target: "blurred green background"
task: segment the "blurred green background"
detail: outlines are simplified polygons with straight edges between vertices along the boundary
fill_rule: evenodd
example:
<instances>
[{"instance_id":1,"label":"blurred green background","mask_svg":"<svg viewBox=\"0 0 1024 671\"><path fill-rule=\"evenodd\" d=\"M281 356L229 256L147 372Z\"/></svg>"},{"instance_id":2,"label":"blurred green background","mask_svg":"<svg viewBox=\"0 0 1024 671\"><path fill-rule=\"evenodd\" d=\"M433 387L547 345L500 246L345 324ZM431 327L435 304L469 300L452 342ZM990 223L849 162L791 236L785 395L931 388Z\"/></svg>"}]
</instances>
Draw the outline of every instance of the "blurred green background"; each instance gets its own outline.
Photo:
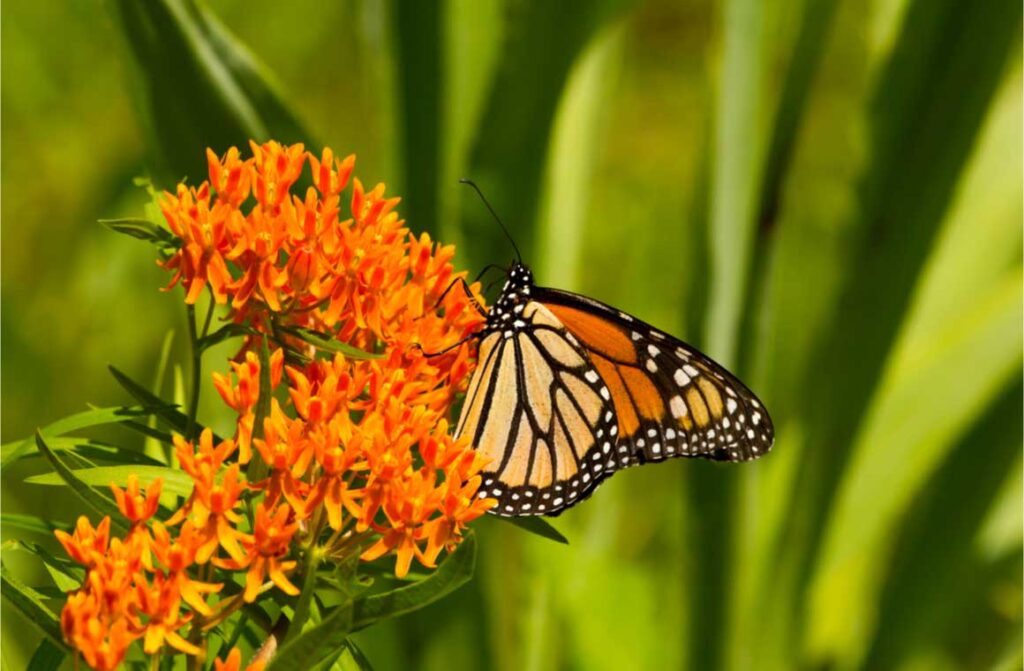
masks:
<instances>
[{"instance_id":1,"label":"blurred green background","mask_svg":"<svg viewBox=\"0 0 1024 671\"><path fill-rule=\"evenodd\" d=\"M131 178L148 174L161 186L204 179L204 150L270 138L359 154L356 172L365 182L386 181L410 227L458 244L462 268L509 260L510 246L459 177L476 178L514 233L540 283L576 290L612 303L690 341L738 372L763 397L777 424L777 447L767 458L744 466L677 461L613 477L590 501L554 521L572 545L559 546L491 519L482 522L477 576L468 587L422 611L355 636L377 669L1021 669L1022 462L1022 141L1021 8L1019 0L804 0L797 2L666 0L384 2L109 0L102 2L5 2L2 8L2 429L5 443L86 405L128 402L104 368L109 361L141 380L152 380L164 336L177 328L176 355L184 361L181 298L157 293L167 277L153 264L153 250L98 226L96 219L139 215L146 199ZM73 499L21 481L44 466L31 460L3 470L2 510L71 520ZM24 669L40 637L4 602L2 656L6 669ZM32 563L9 551L4 561L30 585L48 582ZM209 424L228 423L208 386L201 415ZM222 353L206 357L208 369L226 364Z\"/></svg>"}]
</instances>

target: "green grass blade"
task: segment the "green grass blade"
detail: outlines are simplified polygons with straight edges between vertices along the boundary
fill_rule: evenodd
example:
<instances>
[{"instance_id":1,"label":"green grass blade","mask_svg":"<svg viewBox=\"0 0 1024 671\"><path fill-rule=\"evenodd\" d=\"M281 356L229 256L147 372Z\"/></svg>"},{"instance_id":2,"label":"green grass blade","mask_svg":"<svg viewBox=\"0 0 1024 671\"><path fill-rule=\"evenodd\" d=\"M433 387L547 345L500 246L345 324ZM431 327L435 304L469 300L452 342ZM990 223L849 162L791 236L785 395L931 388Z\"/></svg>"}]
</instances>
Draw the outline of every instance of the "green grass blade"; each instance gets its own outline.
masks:
<instances>
[{"instance_id":1,"label":"green grass blade","mask_svg":"<svg viewBox=\"0 0 1024 671\"><path fill-rule=\"evenodd\" d=\"M899 39L879 77L870 112L870 158L860 187L858 220L849 244L850 253L839 301L804 390L803 403L809 414L807 458L802 462L782 562L790 562L800 584L810 576L810 567L851 442L878 384L924 261L934 242L955 185L998 84L1018 33L1020 5L1009 1L986 3L963 13L961 3L916 0L911 4Z\"/></svg>"},{"instance_id":2,"label":"green grass blade","mask_svg":"<svg viewBox=\"0 0 1024 671\"><path fill-rule=\"evenodd\" d=\"M1019 76L1009 77L988 121L935 250L926 267L913 307L844 476L813 585L810 641L813 648L857 658L866 642L856 639L872 632L879 577L889 552L889 542L915 496L954 444L960 432L971 424L1020 366L1023 335L1019 321L1021 266L1020 196L1021 170L1019 162L1021 100ZM828 603L838 589L857 597L847 598L840 625ZM873 515L865 516L861 511L871 508Z\"/></svg>"},{"instance_id":3,"label":"green grass blade","mask_svg":"<svg viewBox=\"0 0 1024 671\"><path fill-rule=\"evenodd\" d=\"M614 92L623 50L624 30L622 22L616 22L602 30L585 50L574 67L555 117L547 162L538 226L540 246L536 259L536 272L546 285L564 288L576 288L584 252L594 174L607 123L607 112Z\"/></svg>"},{"instance_id":4,"label":"green grass blade","mask_svg":"<svg viewBox=\"0 0 1024 671\"><path fill-rule=\"evenodd\" d=\"M998 650L1002 638L1013 633L1006 624L979 632L980 613L967 605L973 594L984 593L985 566L999 559L978 552L976 532L1000 490L1000 483L1019 471L1022 434L1020 415L1024 394L1019 382L1004 392L959 442L923 492L916 496L906 524L896 535L892 560L886 567L879 586L877 635L863 663L863 668L903 668L919 652L937 644L951 656L956 653L957 639L968 638L960 653L984 653L980 646ZM960 659L961 668L985 667L974 657ZM1021 503L1019 496L1013 506L1019 511Z\"/></svg>"},{"instance_id":5,"label":"green grass blade","mask_svg":"<svg viewBox=\"0 0 1024 671\"><path fill-rule=\"evenodd\" d=\"M460 178L471 177L466 166L489 91L489 87L503 43L504 5L500 0L446 0L442 61L444 84L444 101L442 109L442 178L438 186L441 217L439 232L446 243L455 243L461 251L461 237L458 223L461 199L465 188L457 184ZM475 207L478 203L466 201L469 206Z\"/></svg>"},{"instance_id":6,"label":"green grass blade","mask_svg":"<svg viewBox=\"0 0 1024 671\"><path fill-rule=\"evenodd\" d=\"M439 178L441 174L441 148L443 144L441 116L441 105L447 84L443 76L442 30L446 20L447 3L399 2L391 4L396 63L396 81L399 103L397 107L399 140L402 150L403 177L400 181L403 201L402 207L415 232L426 232L436 239L439 231Z\"/></svg>"},{"instance_id":7,"label":"green grass blade","mask_svg":"<svg viewBox=\"0 0 1024 671\"><path fill-rule=\"evenodd\" d=\"M707 345L709 353L728 366L735 362L743 296L757 214L764 142L761 137L758 111L765 107L763 63L766 51L765 4L756 0L730 0L724 3L722 61L717 100L717 120L714 139L709 230L710 270L710 300L707 321Z\"/></svg>"},{"instance_id":8,"label":"green grass blade","mask_svg":"<svg viewBox=\"0 0 1024 671\"><path fill-rule=\"evenodd\" d=\"M219 154L231 146L245 147L250 139L260 142L272 137L283 142L303 141L312 146L309 136L279 96L266 71L249 51L221 25L199 0L157 0L142 3L120 0L115 4L127 45L140 72L140 91L149 115L149 123L167 181L172 182L186 175L196 185L207 175L204 150L209 147Z\"/></svg>"},{"instance_id":9,"label":"green grass blade","mask_svg":"<svg viewBox=\"0 0 1024 671\"><path fill-rule=\"evenodd\" d=\"M544 0L526 0L517 4L507 15L506 44L478 134L467 175L478 183L510 230L528 262L534 257L534 223L539 204L540 181L555 111L572 65L588 41L606 22L628 4L628 0L599 0L595 2L548 2ZM463 213L464 243L470 264L479 266L489 262L503 262L511 257L513 250L483 206L467 207L460 208Z\"/></svg>"},{"instance_id":10,"label":"green grass blade","mask_svg":"<svg viewBox=\"0 0 1024 671\"><path fill-rule=\"evenodd\" d=\"M834 0L807 0L804 4L799 30L789 63L770 135L770 140L764 162L763 176L758 200L759 214L756 221L763 228L773 228L779 214L783 183L787 175L797 140L798 132L807 110L807 102L813 82L825 53L826 44L838 2Z\"/></svg>"},{"instance_id":11,"label":"green grass blade","mask_svg":"<svg viewBox=\"0 0 1024 671\"><path fill-rule=\"evenodd\" d=\"M858 439L853 457L847 467L827 529L821 557L809 595L808 646L814 658L859 660L874 630L879 571L885 566L889 551L888 543L912 499L941 461L965 426L969 426L1020 368L1021 334L1020 309L1023 298L1019 272L1014 272L990 296L978 297L976 309L965 313L942 333L933 334L935 344L926 359L917 363L914 371L886 384ZM969 370L952 362L970 362ZM946 409L938 418L933 408ZM843 602L841 611L834 605Z\"/></svg>"}]
</instances>

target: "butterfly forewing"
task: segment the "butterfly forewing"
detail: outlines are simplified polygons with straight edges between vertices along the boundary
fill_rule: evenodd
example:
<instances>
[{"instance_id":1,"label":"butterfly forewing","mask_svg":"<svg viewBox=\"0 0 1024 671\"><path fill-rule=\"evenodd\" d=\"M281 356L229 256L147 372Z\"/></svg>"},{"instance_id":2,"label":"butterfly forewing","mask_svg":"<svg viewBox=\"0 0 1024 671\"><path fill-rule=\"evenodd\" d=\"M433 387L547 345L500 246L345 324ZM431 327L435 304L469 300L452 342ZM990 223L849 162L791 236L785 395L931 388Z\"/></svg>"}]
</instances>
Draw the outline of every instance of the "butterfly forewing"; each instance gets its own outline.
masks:
<instances>
[{"instance_id":1,"label":"butterfly forewing","mask_svg":"<svg viewBox=\"0 0 1024 671\"><path fill-rule=\"evenodd\" d=\"M540 303L528 302L520 314L521 327L514 330L489 332L481 341L478 364L466 396L456 435L467 435L486 461L480 495L499 500L494 512L505 515L555 514L586 497L607 474L629 463L631 457L625 452L616 457L613 451L617 429L610 392L590 363L587 352L576 338Z\"/></svg>"}]
</instances>

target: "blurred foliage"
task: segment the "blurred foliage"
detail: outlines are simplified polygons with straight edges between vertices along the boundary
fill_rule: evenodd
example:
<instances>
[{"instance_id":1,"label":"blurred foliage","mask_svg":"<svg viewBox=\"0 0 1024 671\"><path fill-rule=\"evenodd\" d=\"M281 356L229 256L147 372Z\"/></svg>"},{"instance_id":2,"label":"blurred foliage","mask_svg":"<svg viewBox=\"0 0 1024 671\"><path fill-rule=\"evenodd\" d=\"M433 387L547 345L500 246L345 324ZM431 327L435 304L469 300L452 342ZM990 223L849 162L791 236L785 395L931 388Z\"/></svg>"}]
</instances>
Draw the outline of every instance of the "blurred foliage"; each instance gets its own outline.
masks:
<instances>
[{"instance_id":1,"label":"blurred foliage","mask_svg":"<svg viewBox=\"0 0 1024 671\"><path fill-rule=\"evenodd\" d=\"M678 461L619 475L589 501L555 521L571 545L557 545L488 519L480 524L477 579L431 608L356 634L358 644L377 668L563 669L1021 668L1021 243L1021 7L1019 2L693 0L486 0L299 2L108 2L4 3L2 11L2 421L6 443L71 412L126 402L104 363L179 391L184 342L174 339L167 375L156 374L166 333L184 328L179 302L156 293L165 279L142 247L95 224L98 219L138 215L145 199L131 178L147 174L160 186L202 179L201 151L254 139L312 139L360 156L360 173L388 183L411 227L458 243L464 268L507 262L513 252L479 202L455 178L476 178L508 224L541 282L592 294L688 339L739 371L774 412L779 444L767 459L740 466ZM68 520L78 511L72 498L23 481L47 469L37 458L3 469L2 510ZM25 668L41 638L4 604L4 668ZM47 586L48 575L7 549L4 561L26 585ZM206 394L200 415L215 428L225 420Z\"/></svg>"}]
</instances>

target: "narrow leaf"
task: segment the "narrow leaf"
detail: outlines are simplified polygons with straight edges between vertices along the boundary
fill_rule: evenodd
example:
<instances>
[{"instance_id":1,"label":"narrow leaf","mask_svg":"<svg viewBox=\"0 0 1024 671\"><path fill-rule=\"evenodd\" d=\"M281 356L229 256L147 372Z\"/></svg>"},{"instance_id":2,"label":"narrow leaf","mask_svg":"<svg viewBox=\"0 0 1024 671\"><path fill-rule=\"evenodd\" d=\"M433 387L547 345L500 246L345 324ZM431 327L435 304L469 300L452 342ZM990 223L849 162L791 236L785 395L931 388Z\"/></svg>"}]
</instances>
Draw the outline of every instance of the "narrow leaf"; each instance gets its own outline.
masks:
<instances>
[{"instance_id":1,"label":"narrow leaf","mask_svg":"<svg viewBox=\"0 0 1024 671\"><path fill-rule=\"evenodd\" d=\"M299 327L280 329L301 339L305 342L320 350L335 353L340 353L352 359L380 359L384 355L375 353L366 352L346 343L336 340L332 336L308 329Z\"/></svg>"},{"instance_id":2,"label":"narrow leaf","mask_svg":"<svg viewBox=\"0 0 1024 671\"><path fill-rule=\"evenodd\" d=\"M146 416L151 411L141 407L109 407L93 409L64 417L42 428L41 432L49 438L66 434L80 429L109 424L130 421L135 418ZM36 452L35 437L29 437L24 439L5 444L0 447L0 466L5 466L9 463L29 454Z\"/></svg>"},{"instance_id":3,"label":"narrow leaf","mask_svg":"<svg viewBox=\"0 0 1024 671\"><path fill-rule=\"evenodd\" d=\"M334 662L330 668L330 671L373 671L373 668L366 657L351 638L345 641L344 647L340 655Z\"/></svg>"},{"instance_id":4,"label":"narrow leaf","mask_svg":"<svg viewBox=\"0 0 1024 671\"><path fill-rule=\"evenodd\" d=\"M71 437L54 437L48 439L48 444L54 451L65 453L65 458L69 461L74 459L76 455L90 462L98 460L125 463L152 464L160 463L135 450L121 448L83 438ZM6 463L12 463L31 457L38 456L39 452L34 443L29 447L25 446L25 441L19 441L4 446Z\"/></svg>"},{"instance_id":5,"label":"narrow leaf","mask_svg":"<svg viewBox=\"0 0 1024 671\"><path fill-rule=\"evenodd\" d=\"M511 524L527 532L562 544L569 545L569 540L544 518L537 516L532 516L528 517L496 517L495 519Z\"/></svg>"},{"instance_id":6,"label":"narrow leaf","mask_svg":"<svg viewBox=\"0 0 1024 671\"><path fill-rule=\"evenodd\" d=\"M27 671L57 671L67 654L65 650L55 645L49 638L45 638L40 642L28 664Z\"/></svg>"},{"instance_id":7,"label":"narrow leaf","mask_svg":"<svg viewBox=\"0 0 1024 671\"><path fill-rule=\"evenodd\" d=\"M310 606L314 595L317 579L317 571L322 557L319 549L315 547L306 551L307 555L302 565L304 579L298 599L294 607L293 614L287 635L285 639L286 644L301 634L310 617L311 610Z\"/></svg>"},{"instance_id":8,"label":"narrow leaf","mask_svg":"<svg viewBox=\"0 0 1024 671\"><path fill-rule=\"evenodd\" d=\"M183 471L164 466L149 465L145 466L103 466L72 471L80 482L92 487L105 488L111 483L124 487L130 476L135 475L143 486L147 486L157 478L163 479L163 492L183 497L188 497L192 493L193 482L189 475ZM47 473L29 477L25 481L32 484L54 486L68 484L58 473Z\"/></svg>"},{"instance_id":9,"label":"narrow leaf","mask_svg":"<svg viewBox=\"0 0 1024 671\"><path fill-rule=\"evenodd\" d=\"M43 595L22 583L10 574L6 567L0 564L0 593L13 606L31 623L53 643L63 650L67 650L66 645L63 641L59 623L55 614L45 605Z\"/></svg>"},{"instance_id":10,"label":"narrow leaf","mask_svg":"<svg viewBox=\"0 0 1024 671\"><path fill-rule=\"evenodd\" d=\"M111 516L111 525L121 531L125 531L126 527L121 519L120 512L113 500L95 491L87 484L81 481L76 475L48 446L41 433L37 433L36 438L38 448L49 460L53 466L56 473L79 497L90 508L101 516Z\"/></svg>"},{"instance_id":11,"label":"narrow leaf","mask_svg":"<svg viewBox=\"0 0 1024 671\"><path fill-rule=\"evenodd\" d=\"M284 645L278 650L266 671L278 671L296 669L307 669L332 655L343 645L352 626L353 609L351 603L336 608L316 626L308 630Z\"/></svg>"},{"instance_id":12,"label":"narrow leaf","mask_svg":"<svg viewBox=\"0 0 1024 671\"><path fill-rule=\"evenodd\" d=\"M64 531L68 531L72 528L71 524L55 521L45 520L36 516L11 513L2 513L0 516L0 526L12 528L31 533L37 533L46 536L51 536L53 531L59 529Z\"/></svg>"},{"instance_id":13,"label":"narrow leaf","mask_svg":"<svg viewBox=\"0 0 1024 671\"><path fill-rule=\"evenodd\" d=\"M165 250L177 249L181 242L166 229L146 219L138 218L121 219L107 220L101 219L99 223L116 232L138 239L153 243L157 248Z\"/></svg>"},{"instance_id":14,"label":"narrow leaf","mask_svg":"<svg viewBox=\"0 0 1024 671\"><path fill-rule=\"evenodd\" d=\"M381 594L370 596L355 602L352 631L357 631L370 625L379 620L392 618L418 610L456 590L471 579L475 565L476 553L475 538L469 534L453 553L444 560L433 573L421 581Z\"/></svg>"},{"instance_id":15,"label":"narrow leaf","mask_svg":"<svg viewBox=\"0 0 1024 671\"><path fill-rule=\"evenodd\" d=\"M229 323L210 334L198 339L196 343L199 351L204 351L231 338L255 334L254 330L242 324Z\"/></svg>"},{"instance_id":16,"label":"narrow leaf","mask_svg":"<svg viewBox=\"0 0 1024 671\"><path fill-rule=\"evenodd\" d=\"M188 425L187 416L179 410L176 405L169 405L151 392L144 386L138 383L112 365L107 368L118 382L131 396L140 401L156 415L162 419L173 429L182 434L186 432ZM196 423L195 432L200 433L206 428L200 424ZM214 441L219 442L224 440L214 433Z\"/></svg>"}]
</instances>

